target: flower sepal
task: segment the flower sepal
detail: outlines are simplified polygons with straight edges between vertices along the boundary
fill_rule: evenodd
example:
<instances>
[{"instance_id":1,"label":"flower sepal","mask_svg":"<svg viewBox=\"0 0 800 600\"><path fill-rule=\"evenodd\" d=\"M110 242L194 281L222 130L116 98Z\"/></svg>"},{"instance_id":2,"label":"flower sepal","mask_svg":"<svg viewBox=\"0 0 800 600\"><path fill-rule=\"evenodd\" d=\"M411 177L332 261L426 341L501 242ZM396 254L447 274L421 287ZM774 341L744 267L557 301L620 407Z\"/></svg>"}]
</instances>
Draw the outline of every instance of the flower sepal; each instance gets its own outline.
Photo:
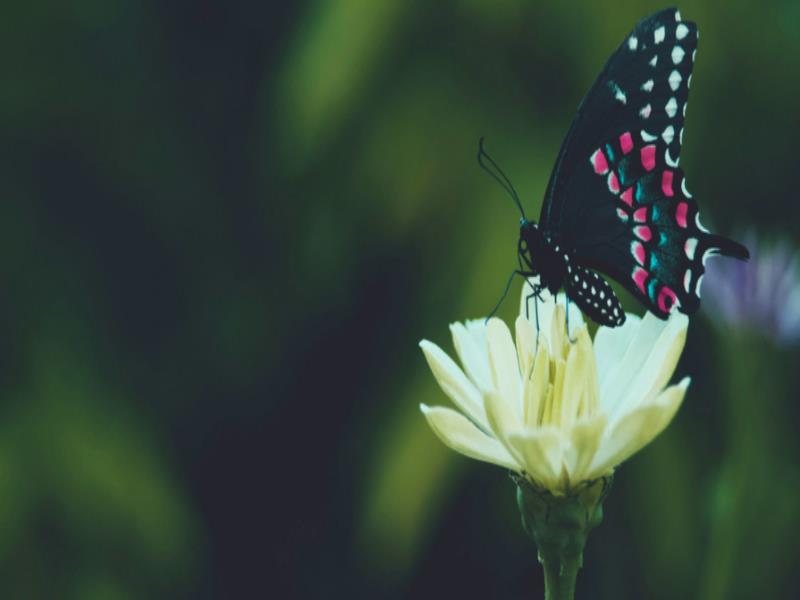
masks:
<instances>
[{"instance_id":1,"label":"flower sepal","mask_svg":"<svg viewBox=\"0 0 800 600\"><path fill-rule=\"evenodd\" d=\"M544 566L547 599L573 598L575 581L578 569L582 566L583 551L590 531L603 521L603 503L611 487L613 475L602 477L585 483L568 495L555 495L548 491L537 487L524 477L512 472L511 477L517 487L517 501L525 531L531 536L537 546L539 562Z\"/></svg>"}]
</instances>

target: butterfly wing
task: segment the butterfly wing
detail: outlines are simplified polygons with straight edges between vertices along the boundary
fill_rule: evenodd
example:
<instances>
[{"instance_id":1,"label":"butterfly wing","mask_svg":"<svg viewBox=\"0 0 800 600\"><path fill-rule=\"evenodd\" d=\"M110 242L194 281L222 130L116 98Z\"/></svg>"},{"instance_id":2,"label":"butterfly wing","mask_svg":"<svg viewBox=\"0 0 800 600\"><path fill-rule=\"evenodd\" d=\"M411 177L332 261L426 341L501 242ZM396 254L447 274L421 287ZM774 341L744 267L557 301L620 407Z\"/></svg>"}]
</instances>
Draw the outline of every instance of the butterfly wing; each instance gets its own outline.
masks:
<instances>
[{"instance_id":1,"label":"butterfly wing","mask_svg":"<svg viewBox=\"0 0 800 600\"><path fill-rule=\"evenodd\" d=\"M602 271L621 283L653 313L665 319L675 307L690 315L699 308L701 283L706 260L714 254L724 254L742 259L748 258L747 250L735 242L708 232L700 222L697 204L686 187L684 172L670 157L669 146L661 139L649 142L628 139L622 135L617 141L605 144L600 151L607 160L607 173L596 173L595 177L605 185L614 202L606 211L618 221L614 227L608 225L608 231L615 231L615 237L588 235L577 244L575 261L580 264Z\"/></svg>"},{"instance_id":2,"label":"butterfly wing","mask_svg":"<svg viewBox=\"0 0 800 600\"><path fill-rule=\"evenodd\" d=\"M699 282L703 274L703 259L714 252L746 258L747 251L736 243L703 231L697 219L697 205L686 190L683 173L679 166L684 120L698 35L695 23L683 22L677 9L665 9L640 21L612 56L582 102L560 152L547 189L540 219L542 229L564 246L573 249L575 263L604 272L621 283L655 314L664 318L676 307L689 314L699 307Z\"/></svg>"}]
</instances>

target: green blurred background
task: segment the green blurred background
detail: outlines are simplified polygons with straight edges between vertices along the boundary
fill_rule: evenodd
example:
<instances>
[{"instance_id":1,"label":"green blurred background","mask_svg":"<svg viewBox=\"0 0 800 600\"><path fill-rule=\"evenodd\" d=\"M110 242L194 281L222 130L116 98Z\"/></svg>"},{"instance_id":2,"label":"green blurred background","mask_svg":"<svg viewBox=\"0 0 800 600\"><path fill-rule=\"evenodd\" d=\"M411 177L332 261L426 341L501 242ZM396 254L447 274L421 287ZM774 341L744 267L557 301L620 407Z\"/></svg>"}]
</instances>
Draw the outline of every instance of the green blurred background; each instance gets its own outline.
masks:
<instances>
[{"instance_id":1,"label":"green blurred background","mask_svg":"<svg viewBox=\"0 0 800 600\"><path fill-rule=\"evenodd\" d=\"M556 153L579 101L608 56L638 19L662 6L646 2L343 0L294 2L86 0L68 3L44 0L4 5L2 20L0 263L0 595L4 598L541 598L542 574L518 521L511 482L502 470L472 462L445 449L426 427L417 403L445 403L416 345L425 336L450 350L447 323L488 313L516 260L517 213L500 188L477 168L474 151L481 134L535 215ZM685 404L668 432L621 469L606 508L606 522L591 536L577 589L581 598L800 598L797 351L779 348L756 334L713 327L702 313L694 321L678 374L694 377ZM800 3L790 0L686 3L678 8L702 29L682 161L707 223L727 235L749 228L798 240L797 133L800 129ZM511 299L499 313L510 320L518 303Z\"/></svg>"}]
</instances>

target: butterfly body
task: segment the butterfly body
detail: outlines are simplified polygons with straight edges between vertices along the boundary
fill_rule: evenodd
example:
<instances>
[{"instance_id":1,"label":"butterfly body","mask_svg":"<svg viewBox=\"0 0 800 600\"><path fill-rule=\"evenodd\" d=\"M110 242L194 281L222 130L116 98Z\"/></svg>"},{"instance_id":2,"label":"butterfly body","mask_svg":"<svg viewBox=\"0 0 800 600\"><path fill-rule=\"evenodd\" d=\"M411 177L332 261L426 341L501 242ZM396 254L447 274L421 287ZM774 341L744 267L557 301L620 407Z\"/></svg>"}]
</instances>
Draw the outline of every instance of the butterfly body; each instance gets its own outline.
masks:
<instances>
[{"instance_id":1,"label":"butterfly body","mask_svg":"<svg viewBox=\"0 0 800 600\"><path fill-rule=\"evenodd\" d=\"M541 230L536 223L522 219L521 224L518 251L524 274L529 277L538 277L543 289L547 289L553 294L563 287L569 261L569 254L561 252L558 244L546 233Z\"/></svg>"},{"instance_id":2,"label":"butterfly body","mask_svg":"<svg viewBox=\"0 0 800 600\"><path fill-rule=\"evenodd\" d=\"M640 21L612 56L583 101L563 143L548 184L538 223L522 218L518 248L522 275L539 277L539 285L554 293L560 289L592 319L606 326L620 326L626 318L620 302L601 272L620 283L654 314L663 319L676 309L690 315L700 307L700 287L707 258L719 253L744 260L749 256L747 249L732 240L710 233L700 223L697 204L687 189L684 174L679 164L685 114L698 35L695 23L683 22L677 9L666 9Z\"/></svg>"}]
</instances>

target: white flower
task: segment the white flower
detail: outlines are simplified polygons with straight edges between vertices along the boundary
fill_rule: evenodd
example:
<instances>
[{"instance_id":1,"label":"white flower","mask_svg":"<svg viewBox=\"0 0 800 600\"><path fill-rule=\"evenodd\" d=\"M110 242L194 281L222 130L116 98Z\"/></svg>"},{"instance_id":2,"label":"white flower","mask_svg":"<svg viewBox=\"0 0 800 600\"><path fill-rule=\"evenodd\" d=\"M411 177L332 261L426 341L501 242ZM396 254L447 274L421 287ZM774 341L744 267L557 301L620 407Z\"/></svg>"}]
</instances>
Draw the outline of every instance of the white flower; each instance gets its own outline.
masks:
<instances>
[{"instance_id":1,"label":"white flower","mask_svg":"<svg viewBox=\"0 0 800 600\"><path fill-rule=\"evenodd\" d=\"M532 300L530 320L524 316L524 288L522 313L516 320L516 345L507 326L497 318L451 324L454 344L464 370L436 345L424 339L420 344L435 378L461 412L449 408L420 406L431 427L446 445L469 457L506 467L525 476L535 485L558 495L569 494L586 482L611 474L614 468L650 442L669 424L683 400L690 378L664 389L674 370L685 342L689 318L676 312L665 322L648 313L642 318L629 314L621 328L599 328L593 344L579 311L570 305L570 342L567 336L563 295L557 303L545 293L538 306L540 329L537 337Z\"/></svg>"}]
</instances>

